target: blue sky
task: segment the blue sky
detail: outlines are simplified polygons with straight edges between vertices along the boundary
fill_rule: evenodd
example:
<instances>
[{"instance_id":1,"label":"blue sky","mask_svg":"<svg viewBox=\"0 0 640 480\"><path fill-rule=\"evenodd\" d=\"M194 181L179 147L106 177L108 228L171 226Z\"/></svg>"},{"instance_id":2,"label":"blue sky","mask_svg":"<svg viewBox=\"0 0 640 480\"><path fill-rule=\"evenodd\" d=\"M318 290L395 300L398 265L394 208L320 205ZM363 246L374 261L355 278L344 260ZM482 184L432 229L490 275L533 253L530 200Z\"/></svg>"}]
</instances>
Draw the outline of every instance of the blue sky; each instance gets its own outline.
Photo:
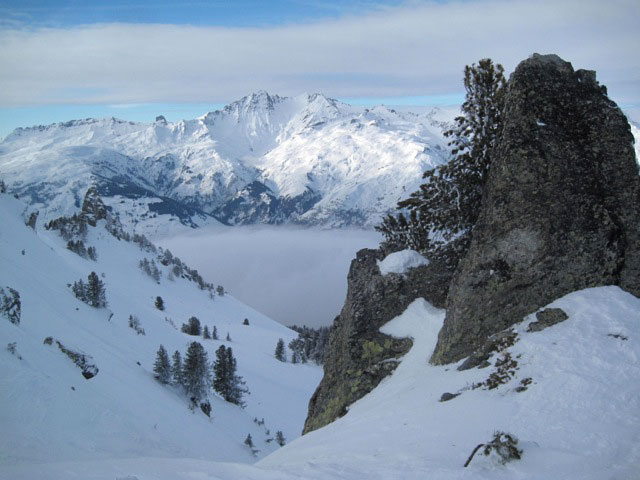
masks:
<instances>
[{"instance_id":1,"label":"blue sky","mask_svg":"<svg viewBox=\"0 0 640 480\"><path fill-rule=\"evenodd\" d=\"M182 24L202 26L248 27L263 27L296 23L315 22L324 18L337 18L347 15L359 15L364 12L403 4L402 0L339 1L333 0L244 0L185 1L173 0L166 1L134 0L95 1L21 0L2 1L0 14L6 21L58 27L65 27L84 24L121 22L129 23Z\"/></svg>"},{"instance_id":2,"label":"blue sky","mask_svg":"<svg viewBox=\"0 0 640 480\"><path fill-rule=\"evenodd\" d=\"M464 66L487 56L503 64L508 72L533 52L558 54L580 68L595 69L614 100L630 111L637 111L640 104L640 28L640 3L636 0L459 0L443 1L409 0L359 1L309 0L132 1L1 1L0 10L0 138L18 126L44 124L76 118L111 116L137 121L151 121L160 113L171 121L195 117L261 89L282 95L319 92L355 104L420 105L459 103L463 96L461 76Z\"/></svg>"}]
</instances>

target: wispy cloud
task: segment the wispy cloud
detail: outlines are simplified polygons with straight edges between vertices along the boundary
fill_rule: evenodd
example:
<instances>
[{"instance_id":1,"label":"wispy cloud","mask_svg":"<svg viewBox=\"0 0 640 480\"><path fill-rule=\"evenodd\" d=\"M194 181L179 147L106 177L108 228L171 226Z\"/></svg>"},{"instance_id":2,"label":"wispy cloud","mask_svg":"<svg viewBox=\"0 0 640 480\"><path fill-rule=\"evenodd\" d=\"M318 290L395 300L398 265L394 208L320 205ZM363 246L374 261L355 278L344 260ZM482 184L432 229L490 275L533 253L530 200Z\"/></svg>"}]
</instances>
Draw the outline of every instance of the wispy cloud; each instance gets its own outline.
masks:
<instances>
[{"instance_id":1,"label":"wispy cloud","mask_svg":"<svg viewBox=\"0 0 640 480\"><path fill-rule=\"evenodd\" d=\"M640 4L635 0L573 0L562 2L555 0L475 0L443 3L419 2L380 9L362 16L351 15L342 19L268 28L233 28L168 25L108 24L66 28L21 29L5 27L0 32L0 107L60 103L224 102L261 88L287 95L316 90L338 97L383 97L452 94L461 90L461 73L463 66L488 56L504 64L508 71L533 52L556 52L580 68L597 69L600 81L608 85L610 93L619 101L637 103L640 96L640 57L636 54L640 39Z\"/></svg>"}]
</instances>

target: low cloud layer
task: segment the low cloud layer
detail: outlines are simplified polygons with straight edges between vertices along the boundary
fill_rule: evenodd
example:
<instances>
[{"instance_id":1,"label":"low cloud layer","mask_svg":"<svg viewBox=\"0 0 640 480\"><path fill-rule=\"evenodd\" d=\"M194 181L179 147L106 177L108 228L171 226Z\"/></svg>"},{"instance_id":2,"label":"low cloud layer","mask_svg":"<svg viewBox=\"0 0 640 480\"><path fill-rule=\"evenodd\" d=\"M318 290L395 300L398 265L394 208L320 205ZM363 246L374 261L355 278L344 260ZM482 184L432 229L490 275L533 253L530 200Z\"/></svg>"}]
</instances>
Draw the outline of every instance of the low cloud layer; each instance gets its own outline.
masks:
<instances>
[{"instance_id":1,"label":"low cloud layer","mask_svg":"<svg viewBox=\"0 0 640 480\"><path fill-rule=\"evenodd\" d=\"M568 0L464 0L441 3L416 1L362 15L305 24L262 28L197 27L176 25L106 24L66 28L0 29L0 107L60 103L217 102L226 102L261 88L285 95L317 91L336 97L383 97L443 94L462 91L461 78L462 67L487 56L504 64L508 71L533 52L558 53L579 68L597 69L600 81L608 85L613 98L625 104L640 102L640 58L636 52L640 41L640 3L635 0Z\"/></svg>"},{"instance_id":2,"label":"low cloud layer","mask_svg":"<svg viewBox=\"0 0 640 480\"><path fill-rule=\"evenodd\" d=\"M347 289L347 275L350 263L358 249L378 246L380 238L376 232L356 230L337 230L295 229L284 227L235 227L200 230L187 235L155 240L201 273L206 280L223 285L237 298L285 325L302 324L310 326L330 325L342 307Z\"/></svg>"}]
</instances>

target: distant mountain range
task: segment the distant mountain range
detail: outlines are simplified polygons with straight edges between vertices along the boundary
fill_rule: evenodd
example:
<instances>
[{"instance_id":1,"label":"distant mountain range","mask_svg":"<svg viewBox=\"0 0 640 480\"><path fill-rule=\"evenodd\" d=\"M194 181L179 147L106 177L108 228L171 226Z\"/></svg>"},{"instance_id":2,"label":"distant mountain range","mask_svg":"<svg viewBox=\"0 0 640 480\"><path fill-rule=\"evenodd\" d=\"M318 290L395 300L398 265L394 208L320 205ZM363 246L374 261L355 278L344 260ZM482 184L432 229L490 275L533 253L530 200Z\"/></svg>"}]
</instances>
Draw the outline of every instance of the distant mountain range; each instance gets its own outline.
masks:
<instances>
[{"instance_id":1,"label":"distant mountain range","mask_svg":"<svg viewBox=\"0 0 640 480\"><path fill-rule=\"evenodd\" d=\"M260 91L196 119L169 124L161 115L151 124L127 122L113 118L78 120L15 130L0 143L0 174L12 192L39 208L44 219L76 211L89 185L94 185L106 203L127 227L143 233L167 233L181 226L195 227L220 222L228 225L285 223L333 227L356 226L370 227L420 184L422 171L447 161L449 153L442 135L444 112L435 110L425 114L402 113L382 106L369 109L347 105L319 94L282 97Z\"/></svg>"}]
</instances>

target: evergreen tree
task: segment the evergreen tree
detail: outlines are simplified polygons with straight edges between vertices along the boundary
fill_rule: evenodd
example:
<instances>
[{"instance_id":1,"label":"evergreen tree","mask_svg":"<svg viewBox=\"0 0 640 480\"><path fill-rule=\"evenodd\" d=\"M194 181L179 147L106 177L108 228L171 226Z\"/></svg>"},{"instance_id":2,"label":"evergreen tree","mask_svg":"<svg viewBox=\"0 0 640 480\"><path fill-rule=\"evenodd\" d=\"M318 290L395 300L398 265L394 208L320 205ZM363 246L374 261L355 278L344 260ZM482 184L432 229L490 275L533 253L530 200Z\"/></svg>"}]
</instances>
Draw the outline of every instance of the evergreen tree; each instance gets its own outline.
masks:
<instances>
[{"instance_id":1,"label":"evergreen tree","mask_svg":"<svg viewBox=\"0 0 640 480\"><path fill-rule=\"evenodd\" d=\"M212 339L214 340L218 340L218 335L216 326L214 324L212 331Z\"/></svg>"},{"instance_id":2,"label":"evergreen tree","mask_svg":"<svg viewBox=\"0 0 640 480\"><path fill-rule=\"evenodd\" d=\"M91 272L88 277L88 282L86 286L86 302L91 306L97 308L105 307L107 305L106 298L105 288L103 283L95 272Z\"/></svg>"},{"instance_id":3,"label":"evergreen tree","mask_svg":"<svg viewBox=\"0 0 640 480\"><path fill-rule=\"evenodd\" d=\"M229 333L227 331L226 340L227 341L231 342L232 341Z\"/></svg>"},{"instance_id":4,"label":"evergreen tree","mask_svg":"<svg viewBox=\"0 0 640 480\"><path fill-rule=\"evenodd\" d=\"M230 380L229 366L227 361L226 348L223 344L215 351L216 358L213 367L214 376L213 387L216 392L226 400L229 394L229 386Z\"/></svg>"},{"instance_id":5,"label":"evergreen tree","mask_svg":"<svg viewBox=\"0 0 640 480\"><path fill-rule=\"evenodd\" d=\"M209 332L208 326L205 325L203 329L203 339L211 339L211 336Z\"/></svg>"},{"instance_id":6,"label":"evergreen tree","mask_svg":"<svg viewBox=\"0 0 640 480\"><path fill-rule=\"evenodd\" d=\"M299 361L306 364L307 358L304 348L305 344L303 339L299 336L299 337L291 341L288 345L292 352L292 363L296 363Z\"/></svg>"},{"instance_id":7,"label":"evergreen tree","mask_svg":"<svg viewBox=\"0 0 640 480\"><path fill-rule=\"evenodd\" d=\"M166 350L161 344L157 352L156 360L154 365L154 369L155 377L160 383L165 384L169 383L171 376L171 367L169 358Z\"/></svg>"},{"instance_id":8,"label":"evergreen tree","mask_svg":"<svg viewBox=\"0 0 640 480\"><path fill-rule=\"evenodd\" d=\"M197 402L201 399L211 384L209 369L208 357L206 352L200 343L192 341L188 348L183 365L183 385L188 396Z\"/></svg>"},{"instance_id":9,"label":"evergreen tree","mask_svg":"<svg viewBox=\"0 0 640 480\"><path fill-rule=\"evenodd\" d=\"M91 259L93 261L97 261L97 252L95 248L96 247L91 246L87 248L87 254L90 260Z\"/></svg>"},{"instance_id":10,"label":"evergreen tree","mask_svg":"<svg viewBox=\"0 0 640 480\"><path fill-rule=\"evenodd\" d=\"M202 333L201 325L199 319L194 316L189 318L188 322L182 325L181 330L184 333L195 336L200 336Z\"/></svg>"},{"instance_id":11,"label":"evergreen tree","mask_svg":"<svg viewBox=\"0 0 640 480\"><path fill-rule=\"evenodd\" d=\"M249 433L244 441L244 444L248 446L249 448L253 449L254 446L251 435Z\"/></svg>"},{"instance_id":12,"label":"evergreen tree","mask_svg":"<svg viewBox=\"0 0 640 480\"><path fill-rule=\"evenodd\" d=\"M275 439L279 446L284 446L286 442L284 437L283 432L278 430L276 433L276 435Z\"/></svg>"},{"instance_id":13,"label":"evergreen tree","mask_svg":"<svg viewBox=\"0 0 640 480\"><path fill-rule=\"evenodd\" d=\"M481 59L478 64L465 67L464 80L466 99L461 109L462 115L456 117L454 127L443 134L448 137L453 157L449 163L427 171L422 176L428 180L407 199L399 202L398 208L408 210L408 217L401 213L397 217L389 214L377 228L385 237L385 245L388 249L403 248L412 248L430 256L444 258L453 267L469 246L472 229L476 222L492 157L502 126L502 118L506 85L503 67L489 59Z\"/></svg>"},{"instance_id":14,"label":"evergreen tree","mask_svg":"<svg viewBox=\"0 0 640 480\"><path fill-rule=\"evenodd\" d=\"M286 356L284 340L280 338L277 343L274 355L276 359L282 362L286 362Z\"/></svg>"},{"instance_id":15,"label":"evergreen tree","mask_svg":"<svg viewBox=\"0 0 640 480\"><path fill-rule=\"evenodd\" d=\"M227 401L243 407L245 404L242 399L244 395L249 393L242 378L236 374L237 365L231 349L221 345L216 351L216 359L213 366L214 376L213 389Z\"/></svg>"},{"instance_id":16,"label":"evergreen tree","mask_svg":"<svg viewBox=\"0 0 640 480\"><path fill-rule=\"evenodd\" d=\"M72 292L76 298L86 303L87 302L86 297L86 286L81 278L79 281L74 282L74 283L72 287Z\"/></svg>"},{"instance_id":17,"label":"evergreen tree","mask_svg":"<svg viewBox=\"0 0 640 480\"><path fill-rule=\"evenodd\" d=\"M160 283L161 273L158 268L154 260L152 259L150 263L150 275L158 284Z\"/></svg>"},{"instance_id":18,"label":"evergreen tree","mask_svg":"<svg viewBox=\"0 0 640 480\"><path fill-rule=\"evenodd\" d=\"M248 318L245 318L243 321L243 325L247 325L246 326L250 325L249 322Z\"/></svg>"},{"instance_id":19,"label":"evergreen tree","mask_svg":"<svg viewBox=\"0 0 640 480\"><path fill-rule=\"evenodd\" d=\"M155 302L155 306L158 310L163 311L164 311L165 308L163 299L159 296L157 296Z\"/></svg>"},{"instance_id":20,"label":"evergreen tree","mask_svg":"<svg viewBox=\"0 0 640 480\"><path fill-rule=\"evenodd\" d=\"M171 373L172 383L175 385L183 385L183 368L181 356L180 351L176 350L173 355L173 361L171 369Z\"/></svg>"}]
</instances>

